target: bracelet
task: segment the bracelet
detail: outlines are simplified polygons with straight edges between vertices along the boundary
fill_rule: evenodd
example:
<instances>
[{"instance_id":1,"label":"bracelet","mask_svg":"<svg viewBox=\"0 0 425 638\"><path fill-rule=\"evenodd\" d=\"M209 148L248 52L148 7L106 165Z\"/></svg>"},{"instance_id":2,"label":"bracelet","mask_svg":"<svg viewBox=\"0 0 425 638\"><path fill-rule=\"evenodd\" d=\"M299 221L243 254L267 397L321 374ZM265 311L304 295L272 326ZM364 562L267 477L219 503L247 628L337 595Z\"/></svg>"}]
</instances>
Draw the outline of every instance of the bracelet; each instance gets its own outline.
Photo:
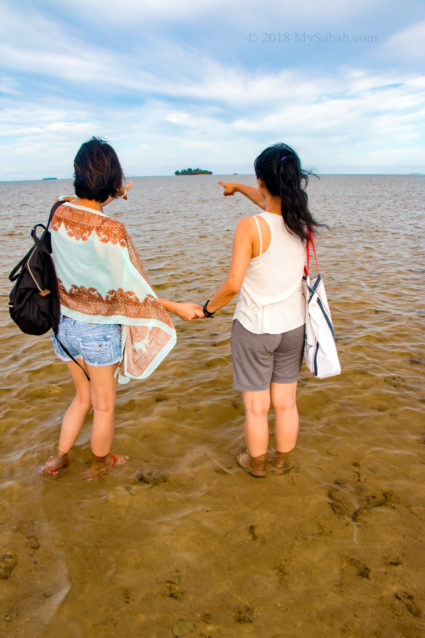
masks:
<instances>
[{"instance_id":1,"label":"bracelet","mask_svg":"<svg viewBox=\"0 0 425 638\"><path fill-rule=\"evenodd\" d=\"M212 318L214 316L214 312L209 312L207 308L207 306L210 300L209 299L204 303L203 308L204 317L208 318Z\"/></svg>"}]
</instances>

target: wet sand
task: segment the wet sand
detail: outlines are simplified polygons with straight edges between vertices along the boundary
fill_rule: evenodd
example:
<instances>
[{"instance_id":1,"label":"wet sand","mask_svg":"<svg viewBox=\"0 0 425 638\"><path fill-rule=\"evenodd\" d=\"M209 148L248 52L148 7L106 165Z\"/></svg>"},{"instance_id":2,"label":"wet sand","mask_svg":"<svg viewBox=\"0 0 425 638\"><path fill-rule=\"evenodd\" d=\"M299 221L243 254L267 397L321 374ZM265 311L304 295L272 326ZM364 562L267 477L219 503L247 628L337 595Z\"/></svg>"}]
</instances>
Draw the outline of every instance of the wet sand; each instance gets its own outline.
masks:
<instances>
[{"instance_id":1,"label":"wet sand","mask_svg":"<svg viewBox=\"0 0 425 638\"><path fill-rule=\"evenodd\" d=\"M343 372L342 376L318 382L304 369L299 389L300 434L297 448L288 458L285 474L258 481L236 467L232 457L243 445L241 396L233 391L229 339L233 305L211 320L186 325L176 320L179 340L175 349L150 379L119 388L114 450L132 457L126 467L88 484L80 478L90 458L90 418L73 450L71 467L57 480L42 479L35 471L55 447L61 418L73 394L63 365L54 357L48 336L36 338L21 335L8 319L5 276L21 255L31 223L38 221L56 195L69 192L71 182L0 184L3 224L0 351L2 355L1 425L0 620L4 635L18 638L165 637L325 638L347 636L420 638L425 635L424 482L425 442L425 378L423 276L425 179L420 177L324 176L309 188L313 211L332 228L322 231L318 240L319 257L332 309ZM236 219L256 211L241 199L223 199L214 175L194 177L136 179L131 201L114 204L108 212L127 224L153 284L163 296L198 301L208 298L226 273ZM236 178L252 184L253 177Z\"/></svg>"}]
</instances>

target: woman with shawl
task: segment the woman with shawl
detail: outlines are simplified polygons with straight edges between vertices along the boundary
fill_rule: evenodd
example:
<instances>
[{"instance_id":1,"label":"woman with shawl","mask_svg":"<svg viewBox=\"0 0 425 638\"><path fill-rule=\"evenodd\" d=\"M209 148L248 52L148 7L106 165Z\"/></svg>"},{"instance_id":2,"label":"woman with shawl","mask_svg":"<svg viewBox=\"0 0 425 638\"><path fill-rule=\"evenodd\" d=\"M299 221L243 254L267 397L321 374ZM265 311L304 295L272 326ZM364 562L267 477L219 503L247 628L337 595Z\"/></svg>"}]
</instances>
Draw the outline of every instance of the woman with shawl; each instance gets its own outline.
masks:
<instances>
[{"instance_id":1,"label":"woman with shawl","mask_svg":"<svg viewBox=\"0 0 425 638\"><path fill-rule=\"evenodd\" d=\"M58 357L65 362L75 385L75 396L63 418L57 452L40 469L40 473L57 477L69 464L68 453L78 437L88 411L93 407L93 420L91 440L92 465L84 474L84 479L92 479L102 473L125 463L129 457L110 453L114 430L114 413L117 382L126 383L131 379L143 379L150 375L173 347L176 341L176 334L168 312L172 312L188 322L202 315L202 309L195 304L174 302L157 297L149 284L132 242L123 224L108 217L103 210L104 205L121 196L127 199L127 192L131 185L123 186L123 172L115 151L103 140L93 138L81 146L74 160L76 198L66 198L56 210L51 222L52 254L58 280L61 316L57 335L52 335L53 347Z\"/></svg>"}]
</instances>

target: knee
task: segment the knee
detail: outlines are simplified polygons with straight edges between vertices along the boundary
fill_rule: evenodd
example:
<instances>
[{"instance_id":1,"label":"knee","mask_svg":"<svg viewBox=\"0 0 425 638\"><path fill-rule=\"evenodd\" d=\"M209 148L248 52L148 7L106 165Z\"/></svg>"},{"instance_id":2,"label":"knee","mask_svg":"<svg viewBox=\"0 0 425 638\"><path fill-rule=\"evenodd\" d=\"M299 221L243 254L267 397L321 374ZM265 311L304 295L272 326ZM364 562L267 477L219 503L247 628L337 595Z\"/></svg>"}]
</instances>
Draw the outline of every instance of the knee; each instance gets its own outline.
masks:
<instances>
[{"instance_id":1,"label":"knee","mask_svg":"<svg viewBox=\"0 0 425 638\"><path fill-rule=\"evenodd\" d=\"M254 417L262 417L267 416L269 409L270 405L268 404L253 403L245 406L246 410L246 413Z\"/></svg>"},{"instance_id":2,"label":"knee","mask_svg":"<svg viewBox=\"0 0 425 638\"><path fill-rule=\"evenodd\" d=\"M92 402L91 398L90 391L86 392L77 392L74 400L79 404L81 408L87 409L87 411L91 408Z\"/></svg>"},{"instance_id":3,"label":"knee","mask_svg":"<svg viewBox=\"0 0 425 638\"><path fill-rule=\"evenodd\" d=\"M93 411L98 412L109 413L114 411L115 400L110 397L106 396L104 397L92 397L92 401Z\"/></svg>"},{"instance_id":4,"label":"knee","mask_svg":"<svg viewBox=\"0 0 425 638\"><path fill-rule=\"evenodd\" d=\"M292 410L296 409L296 399L294 398L280 398L278 399L272 400L272 404L275 411L276 412L280 412L285 411Z\"/></svg>"}]
</instances>

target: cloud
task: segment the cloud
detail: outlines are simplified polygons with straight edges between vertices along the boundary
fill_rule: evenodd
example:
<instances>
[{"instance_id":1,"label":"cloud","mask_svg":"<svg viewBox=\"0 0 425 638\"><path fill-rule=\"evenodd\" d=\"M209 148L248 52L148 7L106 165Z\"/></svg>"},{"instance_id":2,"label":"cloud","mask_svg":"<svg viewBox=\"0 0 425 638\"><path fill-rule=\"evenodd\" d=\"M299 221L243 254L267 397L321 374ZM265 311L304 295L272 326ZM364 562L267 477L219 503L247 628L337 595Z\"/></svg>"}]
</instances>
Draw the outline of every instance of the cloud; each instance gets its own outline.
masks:
<instances>
[{"instance_id":1,"label":"cloud","mask_svg":"<svg viewBox=\"0 0 425 638\"><path fill-rule=\"evenodd\" d=\"M381 48L381 54L393 59L398 60L402 59L406 60L425 61L425 20L413 24L393 35L384 42Z\"/></svg>"},{"instance_id":2,"label":"cloud","mask_svg":"<svg viewBox=\"0 0 425 638\"><path fill-rule=\"evenodd\" d=\"M61 0L60 5L62 12L69 11L73 14L77 13L86 19L92 19L94 23L111 23L118 30L123 26L132 28L155 23L192 24L204 19L209 26L213 23L221 23L224 29L228 23L275 24L277 19L281 25L298 22L309 27L313 22L317 27L324 24L329 25L341 20L348 21L354 16L361 15L382 5L382 0L357 0L356 4L349 0L328 0L324 3L316 0L304 0L302 13L297 4L290 0L268 0L266 5L254 0L234 0L230 3L226 0L160 0L120 0L118 12L116 4L99 0ZM40 3L46 12L51 6L53 14L58 5L57 1L45 1Z\"/></svg>"},{"instance_id":3,"label":"cloud","mask_svg":"<svg viewBox=\"0 0 425 638\"><path fill-rule=\"evenodd\" d=\"M386 157L404 156L403 147L409 148L408 157L423 158L423 121L425 114L425 79L415 76L407 77L401 82L391 73L368 76L364 71L344 70L342 76L309 74L298 75L295 92L291 88L295 83L295 76L287 72L263 74L259 77L246 71L211 65L212 72L204 77L201 84L185 85L186 100L180 104L168 99L169 86L164 86L162 96L150 97L141 104L105 105L95 113L91 107L84 109L77 98L40 100L36 107L24 103L17 111L11 102L3 114L0 135L15 136L13 144L8 140L8 156L0 159L0 174L14 178L13 157L20 157L19 170L31 171L31 177L41 177L40 172L65 176L70 174L73 156L80 143L94 134L106 137L117 149L128 174L170 174L178 167L194 164L207 166L216 172L251 171L252 160L264 145L283 139L298 148L309 165L321 170L333 162L347 162L349 156L364 164L370 157ZM223 87L231 77L234 81L231 91L224 91ZM41 153L43 157L42 168L37 156ZM417 153L411 151L416 143Z\"/></svg>"},{"instance_id":4,"label":"cloud","mask_svg":"<svg viewBox=\"0 0 425 638\"><path fill-rule=\"evenodd\" d=\"M119 7L99 0L41 1L35 4L24 0L16 5L5 1L4 19L0 25L0 58L3 62L0 140L4 151L0 157L0 180L25 175L34 178L49 174L68 177L72 171L72 159L80 143L92 135L105 136L118 150L127 174L165 174L187 165L204 165L217 172L252 170L252 159L266 145L283 138L300 151L308 164L322 170L332 163L349 165L352 158L363 166L372 158L404 156L423 158L424 137L425 81L424 73L368 66L353 48L352 60L342 62L335 52L333 61L323 67L315 66L316 53L304 46L289 58L289 50L273 48L239 50L232 39L232 28L238 37L249 28L259 29L275 20L275 28L293 28L301 18L306 21L303 27L336 24L384 6L381 0L361 0L357 4L336 0L324 4L311 1L304 3L302 15L295 3L271 0L265 8L257 2L212 0L171 2L121 0ZM419 41L424 22L393 35L380 49L382 59L408 38Z\"/></svg>"}]
</instances>

